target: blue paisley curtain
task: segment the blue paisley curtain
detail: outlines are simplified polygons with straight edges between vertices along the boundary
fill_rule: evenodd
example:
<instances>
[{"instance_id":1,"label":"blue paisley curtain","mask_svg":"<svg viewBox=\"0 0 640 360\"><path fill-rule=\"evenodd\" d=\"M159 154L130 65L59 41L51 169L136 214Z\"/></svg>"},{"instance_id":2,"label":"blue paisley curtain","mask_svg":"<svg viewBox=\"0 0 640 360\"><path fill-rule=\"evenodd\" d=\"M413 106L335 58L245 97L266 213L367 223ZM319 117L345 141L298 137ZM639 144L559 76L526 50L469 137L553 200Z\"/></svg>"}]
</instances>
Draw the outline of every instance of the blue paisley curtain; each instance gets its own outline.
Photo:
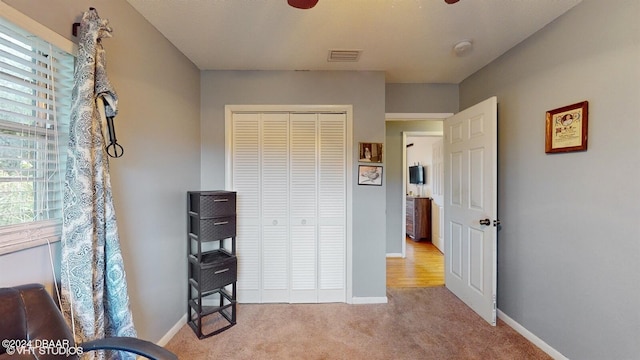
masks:
<instances>
[{"instance_id":1,"label":"blue paisley curtain","mask_svg":"<svg viewBox=\"0 0 640 360\"><path fill-rule=\"evenodd\" d=\"M61 270L62 304L63 313L74 330L77 341L82 342L110 336L136 336L129 304L127 287L120 248L112 196L103 129L99 106L103 106L107 117L115 117L117 110L117 96L106 76L105 67L105 52L100 40L111 37L111 30L107 25L107 21L100 19L95 8L83 14L79 29L78 53L74 76L75 80L72 96L72 109L67 169L64 190ZM99 353L95 357L114 359L128 358L128 354L115 352Z\"/></svg>"}]
</instances>

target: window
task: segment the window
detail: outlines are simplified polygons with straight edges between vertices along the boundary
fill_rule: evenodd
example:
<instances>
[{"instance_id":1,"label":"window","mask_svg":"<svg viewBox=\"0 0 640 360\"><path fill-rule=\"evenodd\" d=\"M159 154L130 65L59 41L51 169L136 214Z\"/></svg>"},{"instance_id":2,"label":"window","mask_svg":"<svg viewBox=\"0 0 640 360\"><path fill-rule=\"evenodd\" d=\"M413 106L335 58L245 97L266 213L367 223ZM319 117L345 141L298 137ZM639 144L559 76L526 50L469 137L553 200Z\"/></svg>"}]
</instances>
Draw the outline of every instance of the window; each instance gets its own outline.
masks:
<instances>
[{"instance_id":1,"label":"window","mask_svg":"<svg viewBox=\"0 0 640 360\"><path fill-rule=\"evenodd\" d=\"M16 25L8 19L0 18L0 254L38 245L59 239L62 215L62 194L65 171L73 79L74 56L52 44Z\"/></svg>"}]
</instances>

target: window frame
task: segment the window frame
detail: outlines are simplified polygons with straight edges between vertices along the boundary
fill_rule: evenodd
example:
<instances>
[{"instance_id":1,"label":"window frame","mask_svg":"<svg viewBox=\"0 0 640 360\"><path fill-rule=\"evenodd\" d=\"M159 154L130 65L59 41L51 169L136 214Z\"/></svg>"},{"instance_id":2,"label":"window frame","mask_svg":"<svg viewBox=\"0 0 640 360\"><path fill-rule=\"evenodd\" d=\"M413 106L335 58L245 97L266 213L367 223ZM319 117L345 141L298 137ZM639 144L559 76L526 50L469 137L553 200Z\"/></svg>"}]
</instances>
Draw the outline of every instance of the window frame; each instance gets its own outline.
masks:
<instances>
[{"instance_id":1,"label":"window frame","mask_svg":"<svg viewBox=\"0 0 640 360\"><path fill-rule=\"evenodd\" d=\"M0 255L43 245L44 244L60 241L60 234L56 231L52 231L53 227L51 224L57 220L38 220L20 224L8 225L0 227ZM70 40L41 24L10 6L0 0L0 17L20 28L27 31L63 51L77 58L77 45ZM65 164L60 164L63 168ZM68 97L72 96L69 92ZM62 160L67 157L61 157Z\"/></svg>"}]
</instances>

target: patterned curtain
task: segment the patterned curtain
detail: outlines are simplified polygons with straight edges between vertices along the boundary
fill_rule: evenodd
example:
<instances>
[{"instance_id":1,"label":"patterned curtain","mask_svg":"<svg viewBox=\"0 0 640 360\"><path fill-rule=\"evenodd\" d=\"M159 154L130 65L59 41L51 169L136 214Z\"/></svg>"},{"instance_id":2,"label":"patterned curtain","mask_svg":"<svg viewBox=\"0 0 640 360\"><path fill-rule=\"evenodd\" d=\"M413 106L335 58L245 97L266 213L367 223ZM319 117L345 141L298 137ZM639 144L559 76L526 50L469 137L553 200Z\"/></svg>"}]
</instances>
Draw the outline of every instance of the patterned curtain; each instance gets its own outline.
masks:
<instances>
[{"instance_id":1,"label":"patterned curtain","mask_svg":"<svg viewBox=\"0 0 640 360\"><path fill-rule=\"evenodd\" d=\"M127 287L120 248L112 196L108 165L99 106L104 106L107 117L115 117L117 110L117 97L106 76L105 67L105 53L100 39L111 37L111 30L107 25L107 21L100 19L95 8L83 14L79 29L78 53L74 76L75 80L72 96L72 109L67 169L64 190L61 273L62 310L67 320L74 330L77 341L81 342L112 336L136 336L130 311ZM95 358L121 359L134 357L123 352L97 352Z\"/></svg>"}]
</instances>

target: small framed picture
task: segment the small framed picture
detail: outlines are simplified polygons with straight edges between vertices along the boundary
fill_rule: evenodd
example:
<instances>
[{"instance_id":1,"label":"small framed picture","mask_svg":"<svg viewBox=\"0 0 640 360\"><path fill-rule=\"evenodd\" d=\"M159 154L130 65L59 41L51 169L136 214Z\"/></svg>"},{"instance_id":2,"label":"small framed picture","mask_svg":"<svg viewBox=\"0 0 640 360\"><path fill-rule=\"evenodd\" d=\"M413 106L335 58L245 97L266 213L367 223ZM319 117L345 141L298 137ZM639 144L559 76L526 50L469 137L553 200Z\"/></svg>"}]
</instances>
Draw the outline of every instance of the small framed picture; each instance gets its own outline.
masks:
<instances>
[{"instance_id":1,"label":"small framed picture","mask_svg":"<svg viewBox=\"0 0 640 360\"><path fill-rule=\"evenodd\" d=\"M365 143L359 142L359 161L362 162L383 163L383 143Z\"/></svg>"},{"instance_id":2,"label":"small framed picture","mask_svg":"<svg viewBox=\"0 0 640 360\"><path fill-rule=\"evenodd\" d=\"M358 185L368 185L381 186L382 184L383 170L383 166L377 166L359 165L358 170Z\"/></svg>"},{"instance_id":3,"label":"small framed picture","mask_svg":"<svg viewBox=\"0 0 640 360\"><path fill-rule=\"evenodd\" d=\"M581 102L552 110L546 112L546 128L545 153L555 153L564 152L583 151L587 150L588 111L588 101Z\"/></svg>"}]
</instances>

